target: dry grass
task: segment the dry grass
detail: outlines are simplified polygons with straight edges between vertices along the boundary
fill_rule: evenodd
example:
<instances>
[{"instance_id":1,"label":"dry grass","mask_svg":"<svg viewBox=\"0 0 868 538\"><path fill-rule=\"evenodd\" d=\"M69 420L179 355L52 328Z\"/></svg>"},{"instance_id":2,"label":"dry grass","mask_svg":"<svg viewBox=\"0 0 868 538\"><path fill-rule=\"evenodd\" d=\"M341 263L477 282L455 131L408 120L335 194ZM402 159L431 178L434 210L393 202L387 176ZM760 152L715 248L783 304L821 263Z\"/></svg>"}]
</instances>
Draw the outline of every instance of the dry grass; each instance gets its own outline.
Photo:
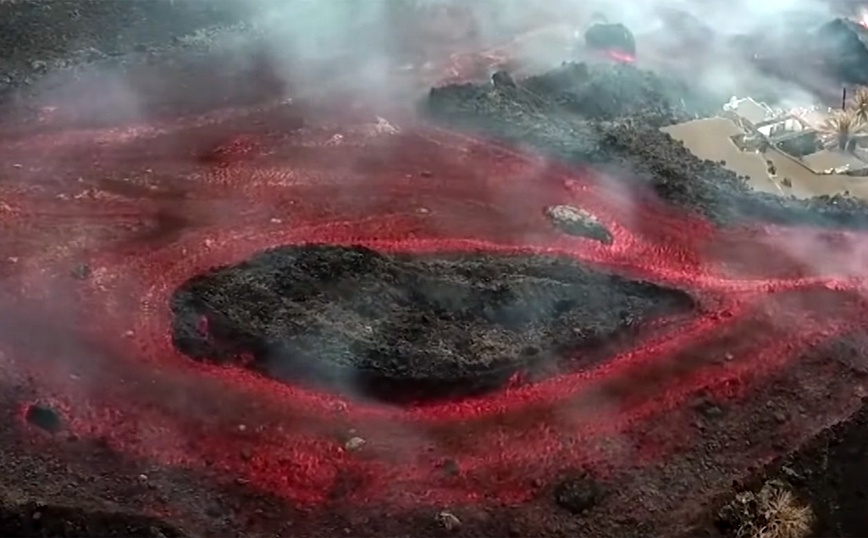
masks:
<instances>
[{"instance_id":1,"label":"dry grass","mask_svg":"<svg viewBox=\"0 0 868 538\"><path fill-rule=\"evenodd\" d=\"M758 494L749 493L741 495L736 502L743 508L739 511L741 520L736 533L737 538L806 538L810 533L814 520L814 516L810 507L800 502L792 492L781 484L772 482L764 485Z\"/></svg>"},{"instance_id":2,"label":"dry grass","mask_svg":"<svg viewBox=\"0 0 868 538\"><path fill-rule=\"evenodd\" d=\"M790 491L778 487L768 486L760 492L760 501L759 508L760 514L766 523L758 531L756 538L804 538L810 533L813 520L813 513L809 507L800 503Z\"/></svg>"}]
</instances>

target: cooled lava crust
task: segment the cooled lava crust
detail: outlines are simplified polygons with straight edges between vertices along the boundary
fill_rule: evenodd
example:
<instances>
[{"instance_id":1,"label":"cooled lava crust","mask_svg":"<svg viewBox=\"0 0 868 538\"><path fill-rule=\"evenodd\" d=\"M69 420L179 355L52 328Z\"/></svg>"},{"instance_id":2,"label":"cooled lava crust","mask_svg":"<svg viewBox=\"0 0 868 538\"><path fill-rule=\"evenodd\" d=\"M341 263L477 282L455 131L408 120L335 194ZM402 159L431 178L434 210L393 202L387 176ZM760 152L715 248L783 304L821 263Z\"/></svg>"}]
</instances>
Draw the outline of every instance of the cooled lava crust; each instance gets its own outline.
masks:
<instances>
[{"instance_id":1,"label":"cooled lava crust","mask_svg":"<svg viewBox=\"0 0 868 538\"><path fill-rule=\"evenodd\" d=\"M451 256L382 254L368 248L322 245L277 247L236 265L214 269L185 283L172 296L174 343L183 352L192 358L239 362L251 356L248 367L287 382L311 381L341 391L355 391L379 399L425 399L470 394L498 387L514 375L569 368L571 362L587 367L593 362L577 353L610 345L621 332L659 315L690 312L693 302L685 293L588 269L572 259L537 256L468 254Z\"/></svg>"},{"instance_id":2,"label":"cooled lava crust","mask_svg":"<svg viewBox=\"0 0 868 538\"><path fill-rule=\"evenodd\" d=\"M714 163L702 163L649 125L670 123L679 85L624 68L576 69L594 77L584 87L586 118L574 94L554 105L544 90L572 77L562 70L537 79L532 93L469 86L444 90L439 119L451 121L449 129L433 127L379 105L297 98L99 127L62 99L34 103L32 121L0 128L0 420L2 518L11 534L76 534L50 517L70 505L95 522L107 508L158 515L197 536L440 536L458 521L461 533L484 536L696 536L691 528L734 482L855 410L865 389L864 345L851 335L865 333L868 308L862 254L867 243L865 206L846 198L798 202L757 195ZM401 405L370 401L345 391L271 378L241 365L190 360L173 343L172 295L185 284L220 267L236 267L271 249L296 249L305 244L366 247L386 259L482 259L550 257L691 295L691 311L640 322L635 333L594 361L471 396ZM573 206L609 231L611 242L572 236L555 227L545 208ZM111 103L159 75L159 65L130 67L129 86L101 88L99 99ZM110 526L81 525L80 535L107 534L106 527L156 528L150 536L179 535L148 519L112 515ZM217 98L223 78L187 80L179 68L171 81Z\"/></svg>"}]
</instances>

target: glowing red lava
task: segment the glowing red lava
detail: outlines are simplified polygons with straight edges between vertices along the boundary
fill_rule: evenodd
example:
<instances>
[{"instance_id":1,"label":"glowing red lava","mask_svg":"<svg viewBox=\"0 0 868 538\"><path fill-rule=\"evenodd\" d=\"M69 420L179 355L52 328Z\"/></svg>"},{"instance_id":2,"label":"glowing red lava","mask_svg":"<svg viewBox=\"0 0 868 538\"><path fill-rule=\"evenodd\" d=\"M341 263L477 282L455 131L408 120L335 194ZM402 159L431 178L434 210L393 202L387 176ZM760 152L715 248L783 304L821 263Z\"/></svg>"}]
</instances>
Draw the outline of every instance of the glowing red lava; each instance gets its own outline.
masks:
<instances>
[{"instance_id":1,"label":"glowing red lava","mask_svg":"<svg viewBox=\"0 0 868 538\"><path fill-rule=\"evenodd\" d=\"M0 140L0 270L4 286L0 299L2 380L34 379L40 399L60 408L69 429L80 437L101 438L130 456L196 469L208 466L299 503L320 503L332 497L337 482L350 476L356 485L343 501L397 506L489 500L520 501L533 495L538 483L567 467L584 466L604 474L610 462L603 441L641 421L668 412L702 388L725 399L740 396L751 383L782 368L809 347L863 324L868 307L862 295L866 282L847 261L854 245L866 245L866 234L845 233L847 246L829 247L819 235L769 227L721 233L701 219L677 211L615 179L563 168L526 154L439 130L393 121L404 130L397 134L375 118L354 122L324 114L286 129L285 119L303 111L281 104L155 125L22 136ZM194 363L172 349L168 297L182 281L212 266L237 262L266 247L299 242L359 244L390 251L533 251L560 254L690 291L701 305L694 319L670 319L647 328L641 340L596 367L534 383L517 382L501 392L464 400L396 408L290 386L241 370ZM546 218L545 206L568 203L590 212L612 232L612 245L559 234ZM823 246L827 271L807 270L797 251L777 258L775 267L735 273L725 267L759 251L787 247L791 236L805 252ZM727 241L735 233L746 249L716 250ZM77 264L87 264L89 276L76 279L70 273ZM351 435L367 441L360 450L345 444ZM446 460L457 463L458 473L442 472Z\"/></svg>"},{"instance_id":2,"label":"glowing red lava","mask_svg":"<svg viewBox=\"0 0 868 538\"><path fill-rule=\"evenodd\" d=\"M631 54L631 53L616 49L607 49L602 53L607 57L612 60L623 63L633 63L636 59L635 55Z\"/></svg>"}]
</instances>

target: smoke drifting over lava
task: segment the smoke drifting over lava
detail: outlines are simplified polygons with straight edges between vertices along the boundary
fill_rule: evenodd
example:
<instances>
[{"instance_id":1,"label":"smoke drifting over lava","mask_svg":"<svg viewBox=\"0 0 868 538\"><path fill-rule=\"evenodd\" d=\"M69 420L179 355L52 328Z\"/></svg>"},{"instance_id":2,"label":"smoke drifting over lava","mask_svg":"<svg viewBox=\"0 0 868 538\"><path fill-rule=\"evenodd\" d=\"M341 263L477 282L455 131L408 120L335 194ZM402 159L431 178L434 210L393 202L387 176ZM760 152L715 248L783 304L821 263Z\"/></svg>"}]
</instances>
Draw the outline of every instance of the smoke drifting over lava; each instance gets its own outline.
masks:
<instances>
[{"instance_id":1,"label":"smoke drifting over lava","mask_svg":"<svg viewBox=\"0 0 868 538\"><path fill-rule=\"evenodd\" d=\"M637 161L611 163L604 174L578 166L600 148L636 149L619 137L635 132L627 90L591 112L580 98L549 108L552 94L484 85L498 61L528 75L579 57L576 44L595 10L633 30L638 40L637 66L670 70L723 97L759 88L785 101L811 100L804 91L756 75L730 46L733 35L781 27L791 11L823 12L820 2L713 4L658 1L647 3L486 1L288 0L237 2L231 7L239 20L178 37L181 61L159 51L133 71L101 65L87 73L83 82L46 94L43 122L28 123L0 141L0 172L15 180L0 184L0 223L21 240L7 243L18 265L8 270L12 300L0 294L0 356L9 345L9 386L34 373L46 390L59 393L64 426L79 435L99 437L135 457L198 468L205 460L261 489L299 503L325 503L345 472L359 483L347 502L408 504L527 500L565 464L601 468L636 459L647 447L623 433L647 418L673 410L701 389L728 398L842 328L851 328L865 311L864 303L831 290L852 288L830 265L803 269L818 251L840 265L847 279L863 278L861 236L817 251L821 233L781 235L762 224L728 256L758 265L778 252L775 264L734 275L717 271L727 229L672 202L690 183L646 184L625 179L647 172ZM489 252L490 258L531 253L572 257L688 294L702 306L681 316L661 317L622 348L589 367L515 380L489 398L450 400L418 407L359 401L356 390L316 391L290 381L283 385L241 368L193 361L171 346L170 298L183 283L273 248L306 242L365 247L402 256ZM502 122L531 117L512 148L427 125L412 115L414 99L447 80L476 80L483 86L459 89L464 104L504 103ZM602 242L555 230L544 208L569 205L606 231ZM319 343L344 344L332 331L336 300L316 310L322 340L307 332L302 342L313 356ZM598 83L569 67L535 83L539 89L556 78L578 86ZM618 65L599 80L644 81L632 65ZM430 462L442 456L458 462L460 477L443 476ZM722 181L698 198L710 205L731 203L718 194L730 187ZM379 295L343 282L362 310ZM686 105L663 100L672 117L689 116ZM703 176L710 168L693 160L679 172ZM420 300L436 305L448 298L434 288ZM572 168L539 155L546 142L562 160ZM251 301L239 316L252 317L267 301ZM438 340L419 322L417 343ZM655 128L646 128L650 145L667 141ZM24 322L18 301L38 304ZM619 323L634 324L628 309L619 307ZM42 323L42 310L66 330ZM85 129L51 132L65 122ZM362 446L338 438L364 436ZM374 308L377 324L391 321ZM719 176L690 178L712 184ZM198 63L207 48L213 61ZM134 124L115 128L118 117Z\"/></svg>"},{"instance_id":2,"label":"smoke drifting over lava","mask_svg":"<svg viewBox=\"0 0 868 538\"><path fill-rule=\"evenodd\" d=\"M582 34L597 19L624 24L637 36L638 68L662 70L687 80L718 102L725 102L733 95L751 95L787 108L817 104L818 98L800 84L787 82L757 66L751 57L781 50L793 52L793 30L811 29L839 14L856 16L851 10L841 12L823 0L777 0L770 2L705 2L656 0L647 2L555 0L543 3L498 0L463 2L455 0L371 0L363 3L349 0L248 2L228 0L239 22L217 26L180 39L187 45L228 50L233 59L226 64L227 78L239 79L239 85L260 84L264 76L274 78L274 92L296 100L329 95L357 101L362 112L375 103L386 109L422 96L428 87L456 81L484 80L501 67L521 76L547 71L565 61L586 59L582 52ZM840 90L822 75L805 72L799 75L813 79L811 86L834 96ZM137 90L132 87L128 100L135 103Z\"/></svg>"}]
</instances>

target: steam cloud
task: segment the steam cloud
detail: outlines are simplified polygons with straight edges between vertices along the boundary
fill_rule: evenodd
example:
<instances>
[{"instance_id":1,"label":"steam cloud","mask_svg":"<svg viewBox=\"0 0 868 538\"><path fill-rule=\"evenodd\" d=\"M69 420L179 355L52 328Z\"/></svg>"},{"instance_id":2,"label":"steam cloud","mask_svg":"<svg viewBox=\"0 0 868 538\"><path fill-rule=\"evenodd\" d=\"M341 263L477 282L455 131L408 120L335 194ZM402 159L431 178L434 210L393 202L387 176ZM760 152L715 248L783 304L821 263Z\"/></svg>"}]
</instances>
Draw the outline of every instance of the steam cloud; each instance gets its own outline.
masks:
<instances>
[{"instance_id":1,"label":"steam cloud","mask_svg":"<svg viewBox=\"0 0 868 538\"><path fill-rule=\"evenodd\" d=\"M297 0L272 4L268 9L239 0L239 13L248 10L247 17L263 32L267 45L292 77L328 73L329 64L342 57L342 73L329 72L331 85L350 86L353 90L385 91L384 72L412 61L420 46L443 48L466 46L472 39L474 48L494 47L513 40L520 34L541 26L552 27L553 39L532 39L511 43L509 53L543 70L570 59L570 44L596 16L626 24L637 36L640 54L647 56L652 64L677 62L684 75L722 93L756 91L762 77L731 51L731 39L745 34L780 35L794 25L818 24L834 16L834 9L825 0L773 0L769 2L697 2L690 0L654 0L639 2L552 0L543 4L508 0L484 0L460 3L454 0L369 0L361 3L348 0ZM809 97L795 88L782 89L776 80L776 93L791 93L792 100L801 102Z\"/></svg>"}]
</instances>

